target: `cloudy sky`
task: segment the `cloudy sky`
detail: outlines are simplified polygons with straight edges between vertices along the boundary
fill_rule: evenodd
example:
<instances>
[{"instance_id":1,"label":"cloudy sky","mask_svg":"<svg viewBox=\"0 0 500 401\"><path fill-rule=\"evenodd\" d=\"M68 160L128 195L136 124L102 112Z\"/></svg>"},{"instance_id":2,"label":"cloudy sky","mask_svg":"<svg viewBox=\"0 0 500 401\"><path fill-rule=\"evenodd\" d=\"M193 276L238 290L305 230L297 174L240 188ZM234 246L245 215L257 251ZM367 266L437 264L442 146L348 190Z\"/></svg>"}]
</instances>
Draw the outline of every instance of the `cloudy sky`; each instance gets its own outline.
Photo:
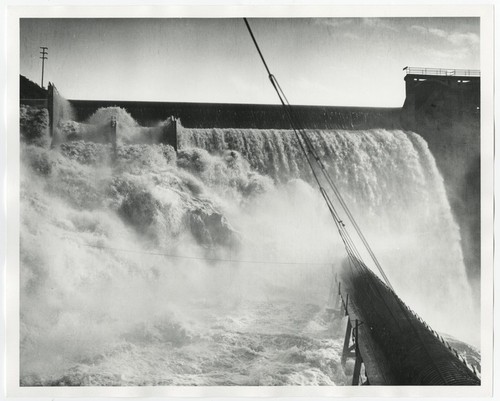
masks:
<instances>
[{"instance_id":1,"label":"cloudy sky","mask_svg":"<svg viewBox=\"0 0 500 401\"><path fill-rule=\"evenodd\" d=\"M44 82L53 81L64 96L71 99L139 100L196 102L277 103L277 99L242 19L22 19L20 29L20 73L40 84L41 66L38 46L49 46L49 53ZM318 18L314 19L250 19L250 23L271 70L278 79L292 104L399 107L404 101L403 67L408 66L446 68L479 69L479 18Z\"/></svg>"}]
</instances>

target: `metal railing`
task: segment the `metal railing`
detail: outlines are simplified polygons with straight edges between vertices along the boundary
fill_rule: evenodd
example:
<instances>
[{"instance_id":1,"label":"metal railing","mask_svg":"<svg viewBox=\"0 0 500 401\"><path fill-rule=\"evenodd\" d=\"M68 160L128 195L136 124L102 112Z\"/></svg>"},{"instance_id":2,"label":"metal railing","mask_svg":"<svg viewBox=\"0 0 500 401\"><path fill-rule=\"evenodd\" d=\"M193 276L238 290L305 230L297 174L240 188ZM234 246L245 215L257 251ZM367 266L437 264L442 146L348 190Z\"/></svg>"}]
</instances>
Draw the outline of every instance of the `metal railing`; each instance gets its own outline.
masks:
<instances>
[{"instance_id":1,"label":"metal railing","mask_svg":"<svg viewBox=\"0 0 500 401\"><path fill-rule=\"evenodd\" d=\"M423 75L446 76L461 76L480 77L480 70L455 69L432 68L414 67L410 67L408 66L402 69L408 74L417 75Z\"/></svg>"}]
</instances>

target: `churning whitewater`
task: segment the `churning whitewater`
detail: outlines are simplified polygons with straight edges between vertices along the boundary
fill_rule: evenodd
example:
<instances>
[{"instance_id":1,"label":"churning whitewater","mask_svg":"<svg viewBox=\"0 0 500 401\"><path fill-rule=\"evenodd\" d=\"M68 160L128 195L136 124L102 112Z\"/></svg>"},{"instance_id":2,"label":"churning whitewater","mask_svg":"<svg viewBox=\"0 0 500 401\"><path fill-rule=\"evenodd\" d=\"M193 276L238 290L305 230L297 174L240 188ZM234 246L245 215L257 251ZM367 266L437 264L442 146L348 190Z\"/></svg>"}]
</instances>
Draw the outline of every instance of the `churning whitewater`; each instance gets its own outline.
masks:
<instances>
[{"instance_id":1,"label":"churning whitewater","mask_svg":"<svg viewBox=\"0 0 500 401\"><path fill-rule=\"evenodd\" d=\"M21 317L21 385L341 385L350 383L340 364L344 333L334 328L324 309L329 293L333 270L345 257L344 248L291 131L238 129L179 129L179 152L165 144L140 142L146 132L121 108L100 109L85 123L65 122L59 147L49 149L44 114L24 107L21 111ZM441 177L424 140L415 133L396 130L375 129L362 131L332 130L307 132L385 269L397 293L436 330L477 345L472 328L475 317L470 287L467 281L460 246L460 234L452 216ZM110 145L95 140L112 115L116 116L119 132L116 161ZM44 133L40 138L32 133L37 129Z\"/></svg>"}]
</instances>

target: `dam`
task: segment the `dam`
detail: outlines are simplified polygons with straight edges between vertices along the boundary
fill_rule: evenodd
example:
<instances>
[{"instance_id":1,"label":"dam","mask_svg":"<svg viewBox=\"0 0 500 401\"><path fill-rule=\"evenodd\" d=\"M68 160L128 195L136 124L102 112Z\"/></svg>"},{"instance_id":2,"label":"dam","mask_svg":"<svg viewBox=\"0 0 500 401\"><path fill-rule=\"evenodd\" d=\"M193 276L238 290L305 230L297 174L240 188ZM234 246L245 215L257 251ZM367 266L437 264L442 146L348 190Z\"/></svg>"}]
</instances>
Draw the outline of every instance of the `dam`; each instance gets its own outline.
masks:
<instances>
[{"instance_id":1,"label":"dam","mask_svg":"<svg viewBox=\"0 0 500 401\"><path fill-rule=\"evenodd\" d=\"M413 316L408 318L406 309L402 309L395 293L374 279L369 271L358 272L345 269L339 279L340 286L339 295L344 311L351 316L346 333L346 359L350 349L363 355L363 360L356 359L353 383L362 384L355 370L359 368L362 361L365 365L369 384L480 384L476 374L442 341L421 322L416 330L412 322L419 320ZM68 120L83 122L100 107L125 107L134 118L144 126L157 131L156 141L169 144L179 151L184 150L178 134L181 128L177 124L178 119L190 137L191 144L202 144L201 140L216 141L220 138L229 148L233 147L247 157L242 150L244 142L248 153L252 148L245 137L257 130L277 130L279 135L289 127L281 106L265 105L191 104L65 100L51 84L49 88L48 106L50 119L50 129L53 137L58 136L61 124ZM294 111L307 130L354 130L364 135L364 130L387 130L410 129L412 121L418 121L422 112L421 108L415 106L418 102L409 100L402 109L385 109L295 106ZM369 290L375 293L383 292L384 303L392 303L391 314L396 309L405 317L408 330L396 333L398 337L395 342L388 342L388 335L367 334L366 328L377 324L370 321L371 308L378 308L381 304L367 303L363 296ZM418 337L424 337L424 348L431 349L431 365L438 366L437 370L428 370L429 360L420 361L413 356L422 349L403 334L410 329L419 331ZM405 361L393 357L391 349L411 349L407 357L414 363L400 371L400 367ZM386 313L379 316L389 331L400 328L399 315L393 323ZM328 132L321 132L314 137L316 141L328 144ZM434 108L435 101L423 102L425 107ZM405 108L410 116L406 121L403 116ZM111 119L109 129L118 129ZM227 133L227 129L236 130L240 129L239 133ZM271 133L260 134L267 141ZM419 367L423 369L421 375L414 373ZM376 348L372 353L366 351L367 347ZM338 136L346 139L352 132ZM418 88L407 87L407 90L418 91ZM382 136L388 143L393 138L386 139L384 131ZM397 140L403 141L402 135L397 134ZM286 165L292 165L290 156ZM117 136L116 130L109 140ZM366 282L373 283L366 288ZM364 136L375 135L370 132Z\"/></svg>"},{"instance_id":2,"label":"dam","mask_svg":"<svg viewBox=\"0 0 500 401\"><path fill-rule=\"evenodd\" d=\"M166 120L171 116L180 121L185 128L235 128L258 129L289 129L289 124L281 105L191 103L114 101L68 100L60 95L55 85L49 83L47 99L48 105L51 137L61 122L69 119L84 123L98 108L117 107L125 109L137 121L143 126L152 126ZM316 106L294 106L294 111L308 129L337 129L401 128L400 117L401 110L397 108L379 108ZM172 137L167 142L176 148L177 144L176 138Z\"/></svg>"},{"instance_id":3,"label":"dam","mask_svg":"<svg viewBox=\"0 0 500 401\"><path fill-rule=\"evenodd\" d=\"M475 291L479 295L480 270L480 72L476 70L465 70L404 67L406 98L401 108L369 108L318 106L292 106L294 112L305 128L314 130L329 129L347 129L358 130L378 128L410 130L419 134L426 140L444 178L447 192L453 211L461 229L463 250L469 278ZM219 128L264 129L289 129L289 123L281 105L271 105L155 102L67 100L60 94L52 83L48 88L47 98L51 135L61 120L70 119L83 122L96 110L103 107L122 107L144 127L155 126L173 116L163 133L154 134L177 149L179 144L176 128L178 121L187 129Z\"/></svg>"}]
</instances>

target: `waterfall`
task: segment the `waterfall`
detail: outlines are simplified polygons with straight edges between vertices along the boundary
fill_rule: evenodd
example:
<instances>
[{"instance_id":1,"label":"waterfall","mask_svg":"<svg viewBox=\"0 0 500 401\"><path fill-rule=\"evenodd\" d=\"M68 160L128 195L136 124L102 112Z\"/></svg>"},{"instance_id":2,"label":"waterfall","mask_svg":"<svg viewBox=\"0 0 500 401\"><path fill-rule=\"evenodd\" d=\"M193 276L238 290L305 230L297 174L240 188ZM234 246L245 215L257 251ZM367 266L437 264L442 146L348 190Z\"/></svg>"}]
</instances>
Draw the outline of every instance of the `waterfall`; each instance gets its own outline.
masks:
<instances>
[{"instance_id":1,"label":"waterfall","mask_svg":"<svg viewBox=\"0 0 500 401\"><path fill-rule=\"evenodd\" d=\"M59 149L47 149L35 143L21 144L21 238L20 265L21 381L23 385L329 385L347 383L339 361L343 339L331 337L324 311L331 278L331 266L341 262L346 255L325 206L290 130L200 129L180 128L178 153L166 144L137 144L136 135L119 138L116 159L111 156L111 145L78 140L61 144ZM460 247L460 233L452 217L442 179L424 140L415 133L392 130L356 130L308 131L310 137L401 298L436 329L473 343L474 310ZM97 130L105 121L94 121Z\"/></svg>"},{"instance_id":2,"label":"waterfall","mask_svg":"<svg viewBox=\"0 0 500 401\"><path fill-rule=\"evenodd\" d=\"M466 316L473 319L471 292L467 278L460 243L460 234L458 226L454 220L446 194L442 178L426 142L418 134L399 130L373 129L369 130L307 130L306 134L310 139L333 179L386 269L399 294L418 310L433 324L452 332L457 321ZM312 175L293 132L289 130L222 129L193 129L181 128L179 136L180 149L199 148L215 153L231 150L238 152L249 162L252 168L273 178L276 183L285 183L292 179L302 179L314 186ZM459 307L453 300L464 301Z\"/></svg>"}]
</instances>

